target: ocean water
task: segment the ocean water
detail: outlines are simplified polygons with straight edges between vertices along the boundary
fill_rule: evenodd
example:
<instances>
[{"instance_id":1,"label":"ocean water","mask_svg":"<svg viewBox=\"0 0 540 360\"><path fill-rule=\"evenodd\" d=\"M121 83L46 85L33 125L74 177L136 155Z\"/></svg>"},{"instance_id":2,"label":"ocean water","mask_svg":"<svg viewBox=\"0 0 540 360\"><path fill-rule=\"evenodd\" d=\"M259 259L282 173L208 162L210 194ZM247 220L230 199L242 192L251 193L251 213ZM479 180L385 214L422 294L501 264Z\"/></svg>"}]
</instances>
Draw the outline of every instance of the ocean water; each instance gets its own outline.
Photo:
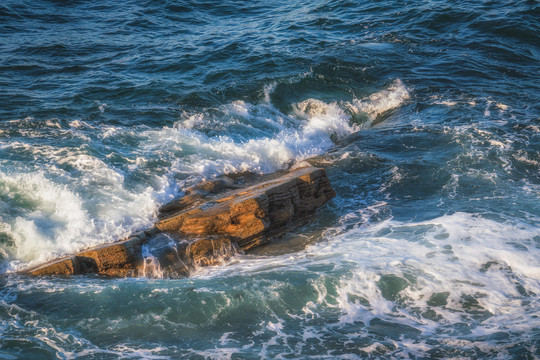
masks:
<instances>
[{"instance_id":1,"label":"ocean water","mask_svg":"<svg viewBox=\"0 0 540 360\"><path fill-rule=\"evenodd\" d=\"M341 1L129 0L118 3L104 1L4 0L0 5L0 359L536 359L540 357L540 7L539 1ZM240 254L221 266L202 268L186 279L107 279L89 276L66 278L29 278L17 274L17 270L90 246L118 239L154 223L158 207L193 183L225 173L248 170L265 174L314 157L316 164L325 167L338 196L319 210L317 220L250 254Z\"/></svg>"}]
</instances>

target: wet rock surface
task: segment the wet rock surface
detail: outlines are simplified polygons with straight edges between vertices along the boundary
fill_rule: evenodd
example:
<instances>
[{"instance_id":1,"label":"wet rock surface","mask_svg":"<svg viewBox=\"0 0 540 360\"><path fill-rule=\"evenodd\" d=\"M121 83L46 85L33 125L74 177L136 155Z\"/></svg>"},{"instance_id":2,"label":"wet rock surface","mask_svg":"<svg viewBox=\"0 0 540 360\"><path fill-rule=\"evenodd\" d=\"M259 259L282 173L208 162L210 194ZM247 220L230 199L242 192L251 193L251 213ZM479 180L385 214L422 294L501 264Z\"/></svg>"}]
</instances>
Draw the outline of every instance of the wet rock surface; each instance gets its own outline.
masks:
<instances>
[{"instance_id":1,"label":"wet rock surface","mask_svg":"<svg viewBox=\"0 0 540 360\"><path fill-rule=\"evenodd\" d=\"M309 166L287 172L280 172L263 176L248 173L223 176L194 186L186 190L182 196L165 205L160 209L157 222L154 227L114 243L105 244L23 271L30 275L62 275L97 274L111 276L186 277L194 267L216 265L226 261L238 251L247 251L264 244L285 231L314 217L316 209L336 195L323 169Z\"/></svg>"}]
</instances>

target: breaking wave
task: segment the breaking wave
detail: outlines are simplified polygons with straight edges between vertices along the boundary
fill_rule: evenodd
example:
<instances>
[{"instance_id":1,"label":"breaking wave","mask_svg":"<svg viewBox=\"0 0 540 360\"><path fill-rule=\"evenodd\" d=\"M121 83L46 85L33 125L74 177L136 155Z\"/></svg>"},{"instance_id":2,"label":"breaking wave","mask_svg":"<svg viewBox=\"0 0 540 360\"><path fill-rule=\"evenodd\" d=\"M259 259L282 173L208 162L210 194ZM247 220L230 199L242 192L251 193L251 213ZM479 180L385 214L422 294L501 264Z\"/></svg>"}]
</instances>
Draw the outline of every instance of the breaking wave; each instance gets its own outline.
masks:
<instances>
[{"instance_id":1,"label":"breaking wave","mask_svg":"<svg viewBox=\"0 0 540 360\"><path fill-rule=\"evenodd\" d=\"M284 114L268 102L272 87L268 87L264 102L257 104L235 101L218 108L187 115L173 126L154 129L143 126L125 127L108 125L98 128L78 120L67 123L55 120L38 122L30 118L12 122L11 135L19 140L0 144L1 151L15 158L31 160L21 168L20 163L14 163L12 168L0 173L0 206L7 210L0 220L2 258L13 260L8 267L16 269L29 263L40 262L93 245L118 239L133 231L149 226L154 220L158 205L175 196L184 182L231 172L251 171L258 173L272 172L325 152L346 136L368 126L370 122L356 123L352 120L353 113L364 112L372 119L388 110L399 106L410 97L401 80L395 80L389 87L364 99L347 102L326 103L315 99L308 99L293 105L292 114ZM59 138L68 135L73 136L73 147L42 144L42 137Z\"/></svg>"}]
</instances>

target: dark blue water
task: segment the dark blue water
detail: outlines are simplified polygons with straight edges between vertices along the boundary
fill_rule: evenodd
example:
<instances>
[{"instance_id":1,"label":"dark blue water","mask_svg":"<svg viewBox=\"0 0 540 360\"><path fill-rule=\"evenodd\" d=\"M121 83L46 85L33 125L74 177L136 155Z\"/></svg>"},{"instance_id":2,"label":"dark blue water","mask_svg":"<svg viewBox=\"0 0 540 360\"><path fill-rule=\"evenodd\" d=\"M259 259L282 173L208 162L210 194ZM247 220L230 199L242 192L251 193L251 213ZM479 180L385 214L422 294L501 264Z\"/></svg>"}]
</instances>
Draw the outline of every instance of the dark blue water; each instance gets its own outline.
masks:
<instances>
[{"instance_id":1,"label":"dark blue water","mask_svg":"<svg viewBox=\"0 0 540 360\"><path fill-rule=\"evenodd\" d=\"M540 67L540 3L536 1L308 1L243 2L239 1L106 1L5 1L0 4L0 327L0 358L118 359L216 359L497 358L532 359L540 357ZM338 196L319 211L317 220L254 254L239 255L223 266L201 269L188 279L106 279L91 277L28 279L15 273L18 269L143 229L156 219L156 209L188 185L223 173L248 170L263 173L282 169L309 158L326 169Z\"/></svg>"}]
</instances>

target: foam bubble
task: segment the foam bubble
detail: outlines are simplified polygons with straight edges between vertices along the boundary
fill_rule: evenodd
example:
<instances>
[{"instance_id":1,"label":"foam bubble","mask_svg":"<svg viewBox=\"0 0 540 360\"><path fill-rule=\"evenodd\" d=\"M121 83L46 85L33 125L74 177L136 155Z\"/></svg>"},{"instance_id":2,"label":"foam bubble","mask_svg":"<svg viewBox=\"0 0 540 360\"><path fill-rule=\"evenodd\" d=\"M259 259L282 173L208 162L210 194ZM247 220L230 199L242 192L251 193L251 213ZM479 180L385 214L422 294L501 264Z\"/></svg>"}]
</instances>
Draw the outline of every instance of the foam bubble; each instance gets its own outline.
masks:
<instances>
[{"instance_id":1,"label":"foam bubble","mask_svg":"<svg viewBox=\"0 0 540 360\"><path fill-rule=\"evenodd\" d=\"M409 90L400 79L395 79L388 88L372 94L368 97L364 99L358 99L351 102L349 106L351 111L354 113L362 112L367 113L372 121L378 116L387 111L401 106L404 102L410 98L410 94Z\"/></svg>"}]
</instances>

